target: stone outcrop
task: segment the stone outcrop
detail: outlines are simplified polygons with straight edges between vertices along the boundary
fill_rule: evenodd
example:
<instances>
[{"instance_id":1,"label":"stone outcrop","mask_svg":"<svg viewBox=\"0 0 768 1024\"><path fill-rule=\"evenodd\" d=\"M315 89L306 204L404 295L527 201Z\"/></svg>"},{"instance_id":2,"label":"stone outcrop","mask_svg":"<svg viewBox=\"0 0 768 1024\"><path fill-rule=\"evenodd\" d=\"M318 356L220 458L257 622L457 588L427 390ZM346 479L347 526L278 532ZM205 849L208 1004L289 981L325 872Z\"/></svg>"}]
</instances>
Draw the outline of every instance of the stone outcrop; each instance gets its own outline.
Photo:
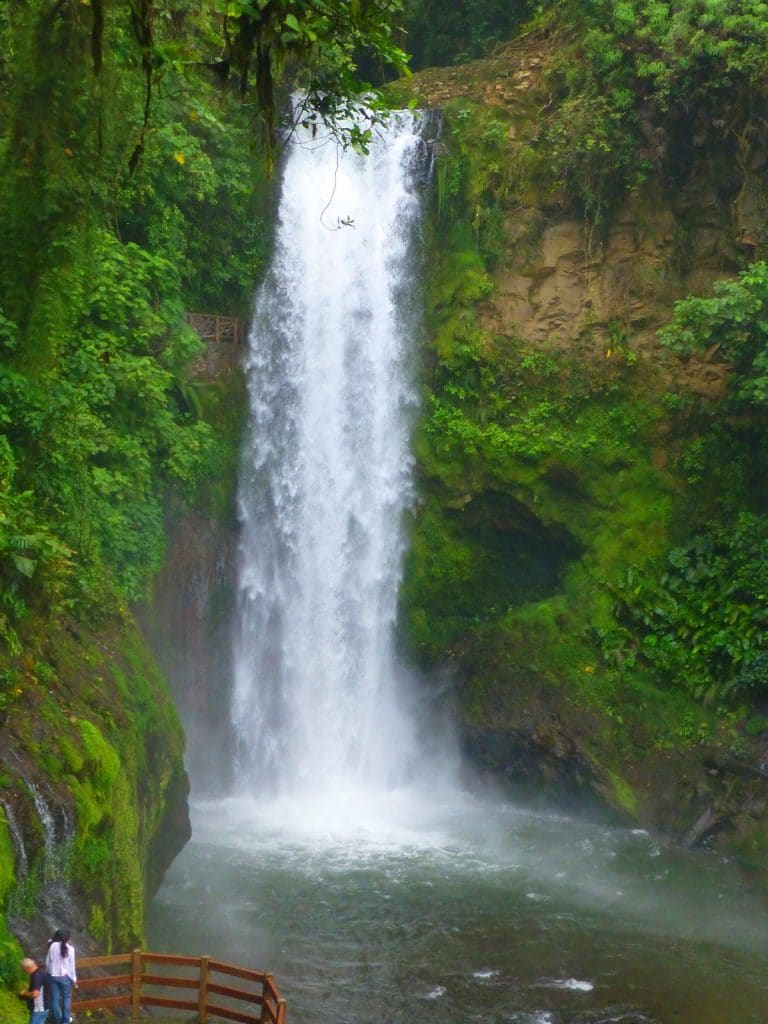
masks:
<instances>
[{"instance_id":1,"label":"stone outcrop","mask_svg":"<svg viewBox=\"0 0 768 1024\"><path fill-rule=\"evenodd\" d=\"M187 765L199 793L227 789L232 769L229 708L232 683L232 656L236 584L237 530L234 524L188 510L174 516L169 523L167 552L164 566L155 584L152 603L138 613L142 627L167 677L187 735Z\"/></svg>"},{"instance_id":2,"label":"stone outcrop","mask_svg":"<svg viewBox=\"0 0 768 1024\"><path fill-rule=\"evenodd\" d=\"M764 173L768 157L755 137L731 141L704 130L691 132L689 160L673 168L663 154L665 139L650 119L644 126L652 172L646 184L614 201L597 224L568 196L548 190L514 163L522 152L535 153L540 125L556 104L546 74L557 44L534 36L498 48L488 59L452 68L420 71L407 86L422 105L446 109L447 186L436 217L442 247L457 247L445 260L445 279L435 283L434 348L438 362L446 352L460 365L449 386L484 409L494 406L494 388L521 393L512 368L497 369L494 360L553 355L594 384L595 404L610 407L610 382L630 381L638 402L654 409L654 424L639 444L626 443L620 457L601 463L598 439L594 457L567 466L554 449L540 459L528 450L503 465L476 451L485 412L466 414L468 445L450 439L452 463L436 446L424 459L433 519L448 523L442 543L448 551L455 537L483 553L485 541L470 513L492 489L500 505L524 506L550 530L572 531L546 593L558 595L539 615L533 578L542 579L542 559L526 564L530 596L511 579L506 590L487 599L501 611L467 621L466 637L452 635L445 654L456 668L466 750L479 767L531 797L607 810L621 820L644 825L688 846L710 844L743 854L752 863L766 862L768 782L761 766L762 739L740 733L741 759L726 754L731 738L710 734L709 745L681 726L679 735L660 740L624 702L634 698L621 691L610 697L571 687L571 678L597 671L589 656L579 665L552 653L573 623L560 583L586 551L585 587L602 587L588 532L601 533L601 543L621 544L611 533L612 511L632 482L624 470L645 460L648 468L634 513L640 520L644 501L654 503L653 470L668 494L682 487L670 470L685 444L673 451L668 410L679 397L710 412L726 392L730 370L715 348L682 360L659 343L658 330L670 322L675 302L688 295L710 295L714 282L733 276L768 243ZM516 515L502 563L494 562L494 573L511 572L515 545L529 549L535 530L519 528L524 516ZM555 406L568 388L567 369L550 387L540 377L536 399ZM443 378L436 372L435 397L460 418L471 402L440 391ZM460 272L468 266L483 283L468 302L462 298ZM501 430L528 410L507 398ZM470 358L495 382L486 393L478 386ZM493 245L483 252L482 218L494 225ZM450 304L464 302L458 327L451 336ZM507 140L477 155L485 134L503 137ZM666 526L649 516L646 532L662 538ZM432 535L424 546L435 564L437 551ZM423 619L434 591L424 588ZM573 644L573 660L590 646ZM591 487L601 477L621 484ZM450 612L457 621L464 613L458 603ZM455 355L473 344L472 357ZM495 544L491 522L482 524ZM633 412L628 402L617 415Z\"/></svg>"},{"instance_id":3,"label":"stone outcrop","mask_svg":"<svg viewBox=\"0 0 768 1024\"><path fill-rule=\"evenodd\" d=\"M31 951L45 950L45 941L57 927L68 927L83 952L127 948L143 939L145 901L154 893L166 868L189 838L188 785L183 763L183 736L163 680L129 618L90 629L71 623L49 623L45 632L36 624L37 635L45 635L47 646L27 668L26 686L0 721L0 896L6 902L9 929Z\"/></svg>"}]
</instances>

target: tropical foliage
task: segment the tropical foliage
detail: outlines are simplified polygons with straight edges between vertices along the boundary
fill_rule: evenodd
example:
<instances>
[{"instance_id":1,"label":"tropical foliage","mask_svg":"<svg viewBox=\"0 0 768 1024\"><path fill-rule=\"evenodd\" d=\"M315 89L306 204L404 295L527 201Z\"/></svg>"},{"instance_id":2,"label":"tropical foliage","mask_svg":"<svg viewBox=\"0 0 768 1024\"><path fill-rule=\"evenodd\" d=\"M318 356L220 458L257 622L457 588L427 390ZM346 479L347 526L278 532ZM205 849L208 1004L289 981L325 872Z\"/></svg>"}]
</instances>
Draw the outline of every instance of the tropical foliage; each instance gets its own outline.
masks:
<instances>
[{"instance_id":1,"label":"tropical foliage","mask_svg":"<svg viewBox=\"0 0 768 1024\"><path fill-rule=\"evenodd\" d=\"M711 704L744 698L753 699L768 689L768 518L742 513L732 526L711 525L706 534L693 537L685 546L672 549L659 569L631 570L617 590L617 616L627 629L621 647L613 646L611 653L619 656L627 669L639 662L651 667L660 683L682 685L695 698Z\"/></svg>"},{"instance_id":2,"label":"tropical foliage","mask_svg":"<svg viewBox=\"0 0 768 1024\"><path fill-rule=\"evenodd\" d=\"M714 358L726 364L731 371L728 403L732 411L753 412L756 426L763 426L763 417L768 410L768 266L761 261L751 265L735 279L716 282L711 297L691 297L676 304L673 322L661 334L662 342L684 358L694 353L709 350Z\"/></svg>"},{"instance_id":3,"label":"tropical foliage","mask_svg":"<svg viewBox=\"0 0 768 1024\"><path fill-rule=\"evenodd\" d=\"M506 42L511 39L517 29L533 12L535 5L529 0L421 0L406 0L403 20L405 46L412 58L414 68L433 67L465 62L473 58L485 56L495 44Z\"/></svg>"},{"instance_id":4,"label":"tropical foliage","mask_svg":"<svg viewBox=\"0 0 768 1024\"><path fill-rule=\"evenodd\" d=\"M694 149L727 136L738 154L762 131L760 109L764 102L768 47L768 7L759 0L717 0L673 2L666 0L557 0L547 8L564 39L552 82L559 100L556 110L543 124L539 142L550 156L556 187L566 187L581 198L591 216L600 217L621 193L645 181L653 170L679 178L690 171Z\"/></svg>"},{"instance_id":5,"label":"tropical foliage","mask_svg":"<svg viewBox=\"0 0 768 1024\"><path fill-rule=\"evenodd\" d=\"M729 387L716 412L701 401L699 412L689 406L680 413L684 441L680 462L700 511L690 516L695 532L655 563L631 569L617 589L617 614L626 631L608 645L631 666L638 662L651 666L660 682L674 680L708 703L750 699L768 690L768 518L764 515L766 460L763 450L768 408L768 267L762 262L753 264L735 279L716 283L711 297L690 297L677 303L671 323L661 333L662 343L686 360L699 351L729 366Z\"/></svg>"},{"instance_id":6,"label":"tropical foliage","mask_svg":"<svg viewBox=\"0 0 768 1024\"><path fill-rule=\"evenodd\" d=\"M575 215L584 219L584 257L600 268L596 223L613 229L610 212L635 188L639 196L628 216L647 228L660 194L673 210L679 194L694 205L708 188L725 204L740 198L763 154L762 124L754 106L763 89L761 40L768 23L761 5L575 4L550 5L532 30L531 51L552 49L541 90L495 106L457 97L446 107L445 152L437 160L434 252L441 254L428 270L427 304L434 357L426 364L425 413L418 451L426 502L414 531L404 598L411 641L427 662L451 654L474 680L472 706L485 710L509 700L510 677L556 681L571 701L594 703L615 722L641 719L665 708L660 737L688 743L688 715L743 712L761 701L768 685L765 635L766 484L765 423L768 272L761 261L676 304L652 357L635 347L632 325L585 317L577 340L515 338L493 331L518 271L535 291L541 230ZM670 240L658 277L670 299L697 258ZM468 70L467 95L485 90L480 66ZM695 380L709 374L723 387L697 392ZM730 221L726 213L718 242L727 253ZM626 695L642 692L642 712L629 709ZM685 211L676 230L685 238Z\"/></svg>"},{"instance_id":7,"label":"tropical foliage","mask_svg":"<svg viewBox=\"0 0 768 1024\"><path fill-rule=\"evenodd\" d=\"M404 56L391 39L391 18L397 7L381 0L236 3L95 0L90 4L10 1L0 15L0 322L0 634L13 651L19 650L18 624L29 610L92 615L142 597L162 555L164 507L169 489L187 496L229 465L202 411L208 407L187 375L200 345L185 323L186 309L248 315L249 295L268 249L269 169L274 158L279 118L278 84L306 90L299 113L285 111L364 149L368 130L341 121L357 104L353 91L358 59L403 65Z\"/></svg>"}]
</instances>

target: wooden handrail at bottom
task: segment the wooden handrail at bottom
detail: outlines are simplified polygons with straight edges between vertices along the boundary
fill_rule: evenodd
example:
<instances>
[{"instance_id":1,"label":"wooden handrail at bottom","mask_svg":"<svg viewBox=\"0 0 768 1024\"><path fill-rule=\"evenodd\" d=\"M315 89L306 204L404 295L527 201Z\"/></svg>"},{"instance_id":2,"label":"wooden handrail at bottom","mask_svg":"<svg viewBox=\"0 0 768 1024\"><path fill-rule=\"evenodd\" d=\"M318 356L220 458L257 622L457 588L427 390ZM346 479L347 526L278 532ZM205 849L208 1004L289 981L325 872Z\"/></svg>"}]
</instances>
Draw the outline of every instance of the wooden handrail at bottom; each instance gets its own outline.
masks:
<instances>
[{"instance_id":1,"label":"wooden handrail at bottom","mask_svg":"<svg viewBox=\"0 0 768 1024\"><path fill-rule=\"evenodd\" d=\"M220 973L240 978L244 980L250 980L264 986L272 976L263 972L259 972L254 970L240 967L213 959L209 961L209 968L211 972Z\"/></svg>"},{"instance_id":2,"label":"wooden handrail at bottom","mask_svg":"<svg viewBox=\"0 0 768 1024\"><path fill-rule=\"evenodd\" d=\"M131 986L132 977L130 974L117 975L86 978L80 978L78 982L78 989L87 990L98 988L102 988L124 986ZM77 965L82 972L82 965Z\"/></svg>"},{"instance_id":3,"label":"wooden handrail at bottom","mask_svg":"<svg viewBox=\"0 0 768 1024\"><path fill-rule=\"evenodd\" d=\"M141 1002L142 1006L150 1006L189 1010L198 1010L198 1005L197 1001L176 999L157 996L142 996Z\"/></svg>"},{"instance_id":4,"label":"wooden handrail at bottom","mask_svg":"<svg viewBox=\"0 0 768 1024\"><path fill-rule=\"evenodd\" d=\"M132 953L90 957L79 957L77 960L77 966L81 969L85 969L96 966L98 967L115 966L119 964L129 965L132 960Z\"/></svg>"},{"instance_id":5,"label":"wooden handrail at bottom","mask_svg":"<svg viewBox=\"0 0 768 1024\"><path fill-rule=\"evenodd\" d=\"M142 984L146 985L163 986L177 988L198 988L198 982L193 978L184 978L169 976L165 977L161 975L150 975L144 974L141 976Z\"/></svg>"},{"instance_id":6,"label":"wooden handrail at bottom","mask_svg":"<svg viewBox=\"0 0 768 1024\"><path fill-rule=\"evenodd\" d=\"M248 1002L252 1002L258 1005L263 1004L264 996L242 990L209 982L207 987L209 992Z\"/></svg>"},{"instance_id":7,"label":"wooden handrail at bottom","mask_svg":"<svg viewBox=\"0 0 768 1024\"><path fill-rule=\"evenodd\" d=\"M125 995L105 997L97 999L76 1000L72 1000L72 1009L79 1011L102 1008L106 1008L130 1005L131 1001L130 994Z\"/></svg>"},{"instance_id":8,"label":"wooden handrail at bottom","mask_svg":"<svg viewBox=\"0 0 768 1024\"><path fill-rule=\"evenodd\" d=\"M144 962L170 965L199 967L200 962L202 958L187 955L171 954L161 954L142 951L141 955Z\"/></svg>"},{"instance_id":9,"label":"wooden handrail at bottom","mask_svg":"<svg viewBox=\"0 0 768 1024\"><path fill-rule=\"evenodd\" d=\"M255 1018L251 1015L245 1014L222 1007L219 1007L209 1003L208 1006L208 1011L226 1019L241 1022L244 1024L251 1024Z\"/></svg>"},{"instance_id":10,"label":"wooden handrail at bottom","mask_svg":"<svg viewBox=\"0 0 768 1024\"><path fill-rule=\"evenodd\" d=\"M82 1000L73 992L72 1012L130 1006L134 1018L145 1006L196 1012L199 1024L208 1024L212 1018L220 1018L240 1024L285 1024L286 1015L285 1002L280 996L272 975L205 957L144 952L136 948L132 953L79 959L78 966L81 972L118 966L130 966L131 973L96 975L80 978L79 989L89 994ZM146 986L157 988L197 990L197 999L145 991ZM211 976L216 973L239 979L242 988L214 982ZM197 976L161 972L164 967L175 971L192 968L197 970ZM243 1007L221 1005L210 1001L210 997L223 997ZM120 994L108 994L116 988L129 989ZM253 982L254 988L249 992L243 982ZM100 989L106 990L103 996L91 995ZM155 969L150 973L145 969L150 965Z\"/></svg>"}]
</instances>

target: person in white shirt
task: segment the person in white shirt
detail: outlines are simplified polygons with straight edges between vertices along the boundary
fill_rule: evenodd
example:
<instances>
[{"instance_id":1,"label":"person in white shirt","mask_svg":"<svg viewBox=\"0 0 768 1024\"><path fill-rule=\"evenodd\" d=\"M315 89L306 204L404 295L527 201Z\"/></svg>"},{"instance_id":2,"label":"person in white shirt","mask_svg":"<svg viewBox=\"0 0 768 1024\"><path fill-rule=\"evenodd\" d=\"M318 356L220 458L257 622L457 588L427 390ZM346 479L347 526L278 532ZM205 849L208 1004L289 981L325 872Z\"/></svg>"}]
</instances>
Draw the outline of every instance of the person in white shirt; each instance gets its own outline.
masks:
<instances>
[{"instance_id":1,"label":"person in white shirt","mask_svg":"<svg viewBox=\"0 0 768 1024\"><path fill-rule=\"evenodd\" d=\"M69 933L65 931L57 931L50 942L46 959L46 967L50 989L50 1008L53 1024L69 1024L70 1020L72 986L77 984L75 961L75 949L69 942Z\"/></svg>"}]
</instances>

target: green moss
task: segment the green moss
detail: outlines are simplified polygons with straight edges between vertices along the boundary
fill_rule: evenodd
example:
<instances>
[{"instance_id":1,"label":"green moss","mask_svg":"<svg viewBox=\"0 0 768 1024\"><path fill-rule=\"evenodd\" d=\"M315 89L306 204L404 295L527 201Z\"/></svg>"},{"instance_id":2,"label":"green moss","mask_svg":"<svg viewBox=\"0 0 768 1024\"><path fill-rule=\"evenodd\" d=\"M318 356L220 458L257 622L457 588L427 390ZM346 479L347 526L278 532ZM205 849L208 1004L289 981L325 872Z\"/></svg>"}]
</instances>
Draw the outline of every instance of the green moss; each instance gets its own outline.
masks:
<instances>
[{"instance_id":1,"label":"green moss","mask_svg":"<svg viewBox=\"0 0 768 1024\"><path fill-rule=\"evenodd\" d=\"M611 792L609 798L610 802L620 810L624 812L633 818L636 818L638 809L638 800L636 795L629 784L619 775L616 772L608 770L606 774L611 786Z\"/></svg>"},{"instance_id":2,"label":"green moss","mask_svg":"<svg viewBox=\"0 0 768 1024\"><path fill-rule=\"evenodd\" d=\"M68 734L59 734L58 739L58 747L63 764L67 772L77 775L82 771L83 765L83 759L82 752L77 745Z\"/></svg>"},{"instance_id":3,"label":"green moss","mask_svg":"<svg viewBox=\"0 0 768 1024\"><path fill-rule=\"evenodd\" d=\"M0 1019L6 1024L27 1024L29 1018L29 1014L25 1004L11 993L0 988ZM13 988L21 989L24 986L20 980ZM2 939L0 939L0 947L2 944Z\"/></svg>"},{"instance_id":4,"label":"green moss","mask_svg":"<svg viewBox=\"0 0 768 1024\"><path fill-rule=\"evenodd\" d=\"M37 820L31 793L20 778L10 780L15 800L20 802L30 869L23 885L12 885L5 901L16 918L31 915L36 911L36 893L52 869L69 882L88 915L93 935L107 948L127 948L143 940L144 890L149 846L162 822L168 785L182 770L183 734L163 678L135 628L129 621L113 623L108 632L96 633L49 624L46 639L55 675L48 674L47 688L30 688L27 693L28 714L13 719L12 742L32 760L41 774L53 766L63 794L67 789L73 803L76 836L68 848L58 850L55 867L44 863L42 835L31 835ZM12 876L13 862L4 832L0 831L0 880Z\"/></svg>"},{"instance_id":5,"label":"green moss","mask_svg":"<svg viewBox=\"0 0 768 1024\"><path fill-rule=\"evenodd\" d=\"M0 805L0 907L4 904L15 879L13 846L11 836L10 829L4 808Z\"/></svg>"},{"instance_id":6,"label":"green moss","mask_svg":"<svg viewBox=\"0 0 768 1024\"><path fill-rule=\"evenodd\" d=\"M83 743L83 770L80 778L71 780L70 786L75 798L77 821L73 863L77 880L93 898L91 918L102 922L101 939L109 939L117 949L142 940L143 932L142 873L143 857L139 844L139 831L134 786L116 750L91 721L81 719L79 727ZM111 920L111 934L105 934L104 920Z\"/></svg>"},{"instance_id":7,"label":"green moss","mask_svg":"<svg viewBox=\"0 0 768 1024\"><path fill-rule=\"evenodd\" d=\"M515 712L511 690L524 678L559 691L561 701L591 710L610 761L620 740L630 753L670 745L689 748L713 733L713 715L696 708L675 680L661 680L626 654L614 655L618 599L628 573L663 560L688 513L680 476L669 453L680 441L659 381L655 356L635 347L632 325L620 309L610 323L588 323L567 348L555 338L534 341L495 333L506 280L516 272L531 277L540 265L540 235L552 211L552 176L542 172L541 151L532 146L536 88L503 109L462 97L445 105L445 153L438 159L435 206L427 240L425 395L415 444L422 501L413 528L402 594L404 621L412 647L423 661L459 660L466 682L463 692L465 713L478 720ZM473 69L477 96L483 93L480 68ZM646 290L661 287L655 279L643 282ZM677 278L664 294L671 301Z\"/></svg>"},{"instance_id":8,"label":"green moss","mask_svg":"<svg viewBox=\"0 0 768 1024\"><path fill-rule=\"evenodd\" d=\"M246 421L247 397L244 375L240 373L232 373L220 377L213 381L194 381L190 386L194 393L203 419L211 425L215 439L209 448L202 486L194 495L195 509L222 521L234 521L236 516L236 486L242 429Z\"/></svg>"},{"instance_id":9,"label":"green moss","mask_svg":"<svg viewBox=\"0 0 768 1024\"><path fill-rule=\"evenodd\" d=\"M0 1020L13 1024L20 1024L28 1019L27 1009L9 992L3 986L17 990L22 987L21 976L18 965L23 953L18 943L8 930L4 916L9 896L15 881L14 866L14 853L10 830L5 813L4 808L0 805Z\"/></svg>"},{"instance_id":10,"label":"green moss","mask_svg":"<svg viewBox=\"0 0 768 1024\"><path fill-rule=\"evenodd\" d=\"M177 762L173 752L182 750L182 733L163 680L145 646L133 630L124 635L121 649L125 670L113 668L114 681L122 699L122 722L109 715L101 727L88 718L79 720L83 768L69 783L75 798L78 824L74 862L77 881L92 898L91 917L100 937L119 949L143 939L143 875L147 843L158 826L163 810L163 794Z\"/></svg>"},{"instance_id":11,"label":"green moss","mask_svg":"<svg viewBox=\"0 0 768 1024\"><path fill-rule=\"evenodd\" d=\"M106 917L105 908L100 905L92 905L88 928L89 933L103 942L108 936L109 932Z\"/></svg>"}]
</instances>

